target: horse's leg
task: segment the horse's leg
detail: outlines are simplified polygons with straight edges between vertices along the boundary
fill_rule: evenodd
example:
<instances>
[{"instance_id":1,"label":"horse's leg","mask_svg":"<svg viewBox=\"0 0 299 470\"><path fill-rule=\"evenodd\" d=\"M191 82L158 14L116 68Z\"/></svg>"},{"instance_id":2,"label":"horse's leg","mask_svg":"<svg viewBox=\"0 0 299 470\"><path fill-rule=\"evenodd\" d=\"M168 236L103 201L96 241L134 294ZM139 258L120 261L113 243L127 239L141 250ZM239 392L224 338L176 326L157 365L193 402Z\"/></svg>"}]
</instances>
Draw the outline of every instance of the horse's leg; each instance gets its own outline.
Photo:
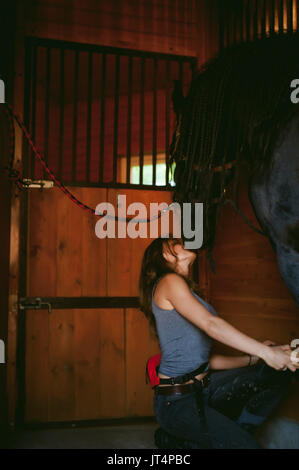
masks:
<instances>
[{"instance_id":1,"label":"horse's leg","mask_svg":"<svg viewBox=\"0 0 299 470\"><path fill-rule=\"evenodd\" d=\"M271 243L276 252L279 269L283 279L299 308L299 116L295 116L289 123L286 129L277 140L273 154L271 164L263 174L253 174L250 179L248 187L248 194L256 216L262 228L269 237Z\"/></svg>"}]
</instances>

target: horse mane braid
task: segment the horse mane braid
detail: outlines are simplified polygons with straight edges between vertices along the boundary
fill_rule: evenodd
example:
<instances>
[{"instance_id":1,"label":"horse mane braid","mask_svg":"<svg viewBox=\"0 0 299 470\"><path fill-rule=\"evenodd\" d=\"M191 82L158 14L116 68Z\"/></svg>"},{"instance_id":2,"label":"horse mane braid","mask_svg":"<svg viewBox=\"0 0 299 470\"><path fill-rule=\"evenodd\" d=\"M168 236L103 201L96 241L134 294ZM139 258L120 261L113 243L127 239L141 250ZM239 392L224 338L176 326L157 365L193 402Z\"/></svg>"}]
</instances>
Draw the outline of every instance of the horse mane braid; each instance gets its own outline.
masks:
<instances>
[{"instance_id":1,"label":"horse mane braid","mask_svg":"<svg viewBox=\"0 0 299 470\"><path fill-rule=\"evenodd\" d=\"M299 32L292 33L275 33L270 36L236 44L219 52L216 56L201 66L192 81L181 112L170 150L170 164L176 163L174 177L175 184L173 200L179 202L204 202L205 232L211 234L213 227L211 217L213 206L213 167L235 160L234 191L238 182L237 176L242 162L247 162L251 171L263 173L269 165L273 148L290 119L299 111L299 107L292 103L290 96L293 90L290 86L292 80L299 77ZM223 196L226 174L223 170L219 175L220 181L219 193Z\"/></svg>"}]
</instances>

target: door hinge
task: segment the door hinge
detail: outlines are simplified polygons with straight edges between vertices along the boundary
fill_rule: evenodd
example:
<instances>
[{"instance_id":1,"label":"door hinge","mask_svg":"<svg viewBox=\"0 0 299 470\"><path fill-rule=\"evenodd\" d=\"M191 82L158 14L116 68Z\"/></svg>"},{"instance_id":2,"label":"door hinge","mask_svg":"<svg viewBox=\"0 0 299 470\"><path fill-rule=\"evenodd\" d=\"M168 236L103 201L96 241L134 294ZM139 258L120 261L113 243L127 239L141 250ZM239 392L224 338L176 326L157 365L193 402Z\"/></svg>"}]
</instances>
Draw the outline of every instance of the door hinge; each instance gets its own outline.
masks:
<instances>
[{"instance_id":1,"label":"door hinge","mask_svg":"<svg viewBox=\"0 0 299 470\"><path fill-rule=\"evenodd\" d=\"M49 313L51 313L52 309L51 308L51 304L48 302L42 302L42 298L29 298L23 297L21 298L20 299L19 306L20 310L31 309L41 309L45 307L47 307Z\"/></svg>"}]
</instances>

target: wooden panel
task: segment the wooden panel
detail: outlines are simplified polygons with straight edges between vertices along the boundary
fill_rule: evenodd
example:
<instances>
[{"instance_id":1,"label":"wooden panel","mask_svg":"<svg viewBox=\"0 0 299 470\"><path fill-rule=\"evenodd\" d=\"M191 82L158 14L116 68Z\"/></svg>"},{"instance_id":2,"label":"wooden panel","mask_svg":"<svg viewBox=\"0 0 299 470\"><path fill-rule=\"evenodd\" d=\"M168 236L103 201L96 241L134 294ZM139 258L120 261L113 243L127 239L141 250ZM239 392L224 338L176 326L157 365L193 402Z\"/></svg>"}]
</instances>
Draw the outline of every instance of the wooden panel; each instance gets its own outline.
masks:
<instances>
[{"instance_id":1,"label":"wooden panel","mask_svg":"<svg viewBox=\"0 0 299 470\"><path fill-rule=\"evenodd\" d=\"M108 296L138 296L138 282L143 254L145 249L153 239L150 239L150 223L145 224L147 236L146 238L137 238L133 239L126 236L126 238L108 238L107 256L108 262L107 270ZM109 189L109 193L108 199L115 209L117 208L117 195L126 195L126 207L135 202L139 202L145 205L147 212L147 217L150 218L150 203L160 203L165 202L168 206L171 202L171 196L170 192L162 191L151 191L123 190ZM170 211L169 223L170 231L172 231L172 211ZM120 230L126 230L125 222L120 222L121 225ZM136 213L136 217L143 219L144 215ZM162 217L166 224L167 219L166 213ZM116 235L118 232L118 223L116 223Z\"/></svg>"},{"instance_id":2,"label":"wooden panel","mask_svg":"<svg viewBox=\"0 0 299 470\"><path fill-rule=\"evenodd\" d=\"M100 416L101 394L101 381L107 377L101 377L100 372L100 364L103 359L101 355L101 341L105 341L104 340L100 326L101 320L100 320L102 312L96 309L84 310L74 310L74 352L75 384L76 406L74 414L78 420L92 419ZM110 363L109 356L105 359ZM102 403L103 408L106 403Z\"/></svg>"},{"instance_id":3,"label":"wooden panel","mask_svg":"<svg viewBox=\"0 0 299 470\"><path fill-rule=\"evenodd\" d=\"M25 418L27 422L45 422L82 420L108 418L117 418L126 416L125 399L126 395L125 378L125 331L124 312L120 309L97 309L85 310L55 310L49 315L45 310L27 311L26 368L26 409ZM145 349L145 356L150 353Z\"/></svg>"},{"instance_id":4,"label":"wooden panel","mask_svg":"<svg viewBox=\"0 0 299 470\"><path fill-rule=\"evenodd\" d=\"M140 310L134 309L127 309L126 314L126 376L127 398L127 414L130 416L154 416L153 403L153 390L151 389L150 384L146 384L145 379L145 369L146 363L150 356L161 353L158 340L150 333L148 321Z\"/></svg>"},{"instance_id":5,"label":"wooden panel","mask_svg":"<svg viewBox=\"0 0 299 470\"><path fill-rule=\"evenodd\" d=\"M40 297L45 296L56 296L56 279L57 275L56 260L57 227L56 222L56 209L53 210L59 200L60 192L57 187L49 190L37 191L29 191L28 226L28 246L27 279L27 295Z\"/></svg>"},{"instance_id":6,"label":"wooden panel","mask_svg":"<svg viewBox=\"0 0 299 470\"><path fill-rule=\"evenodd\" d=\"M66 197L58 188L54 188L41 192L32 190L29 195L29 222L27 292L29 296L99 296L106 295L106 240L100 240L95 233L95 225L98 217L83 210ZM70 188L71 192L83 202L94 209L98 203L106 200L106 189L82 188Z\"/></svg>"},{"instance_id":7,"label":"wooden panel","mask_svg":"<svg viewBox=\"0 0 299 470\"><path fill-rule=\"evenodd\" d=\"M82 296L107 296L106 266L106 255L107 245L106 240L102 240L97 237L95 233L95 225L99 217L85 211L82 217L81 222L78 227L82 231L81 262L81 282ZM81 188L81 200L90 207L95 209L99 203L107 200L107 190L99 188Z\"/></svg>"},{"instance_id":8,"label":"wooden panel","mask_svg":"<svg viewBox=\"0 0 299 470\"><path fill-rule=\"evenodd\" d=\"M74 358L74 333L75 327L73 310L54 310L49 316L49 354L48 358L49 378L49 390L48 394L49 406L49 421L67 421L73 419L75 408L75 381Z\"/></svg>"},{"instance_id":9,"label":"wooden panel","mask_svg":"<svg viewBox=\"0 0 299 470\"><path fill-rule=\"evenodd\" d=\"M100 364L100 400L99 412L100 416L106 418L123 417L126 415L125 410L125 348L125 325L124 312L119 309L111 309L104 311L100 310L100 331L101 335Z\"/></svg>"},{"instance_id":10,"label":"wooden panel","mask_svg":"<svg viewBox=\"0 0 299 470\"><path fill-rule=\"evenodd\" d=\"M20 250L22 230L21 229L21 200L17 186L12 184L11 191L11 204L10 219L9 284L8 319L7 360L7 379L8 401L8 417L11 428L14 427L18 388L16 367L17 355L18 321L18 300L20 288ZM23 42L24 34L24 13L25 7L24 3L18 3L16 15L16 26L14 31L7 15L4 16L4 20L14 35L14 40L10 41L7 37L3 44L13 62L13 79L11 83L7 88L8 94L7 98L11 104L13 103L15 112L22 118L24 110L24 77L25 63ZM15 159L13 167L18 171L22 171L22 159L23 151L22 147L23 137L21 129L15 125ZM17 55L11 52L11 47L18 51ZM2 66L6 66L5 61Z\"/></svg>"},{"instance_id":11,"label":"wooden panel","mask_svg":"<svg viewBox=\"0 0 299 470\"><path fill-rule=\"evenodd\" d=\"M45 310L26 310L26 360L25 364L26 382L26 399L25 420L34 421L48 421L48 411L49 389L50 382L49 375L49 316Z\"/></svg>"},{"instance_id":12,"label":"wooden panel","mask_svg":"<svg viewBox=\"0 0 299 470\"><path fill-rule=\"evenodd\" d=\"M8 325L8 303L9 281L9 246L10 220L11 184L4 172L0 173L0 191L1 205L0 224L2 228L0 235L0 244L1 248L0 261L0 280L1 284L0 299L0 340L5 343L5 363L7 360L7 347ZM6 365L0 362L0 434L6 428L8 420L7 415L8 404L6 392ZM0 155L1 167L6 166L9 158L9 140L6 136L8 135L8 128L3 111L0 117Z\"/></svg>"},{"instance_id":13,"label":"wooden panel","mask_svg":"<svg viewBox=\"0 0 299 470\"><path fill-rule=\"evenodd\" d=\"M114 0L110 2L88 0L84 4L78 0L54 2L53 0L29 1L26 10L26 35L72 41L143 50L196 56L196 17L195 12L196 0L135 0L128 2L124 0Z\"/></svg>"}]
</instances>

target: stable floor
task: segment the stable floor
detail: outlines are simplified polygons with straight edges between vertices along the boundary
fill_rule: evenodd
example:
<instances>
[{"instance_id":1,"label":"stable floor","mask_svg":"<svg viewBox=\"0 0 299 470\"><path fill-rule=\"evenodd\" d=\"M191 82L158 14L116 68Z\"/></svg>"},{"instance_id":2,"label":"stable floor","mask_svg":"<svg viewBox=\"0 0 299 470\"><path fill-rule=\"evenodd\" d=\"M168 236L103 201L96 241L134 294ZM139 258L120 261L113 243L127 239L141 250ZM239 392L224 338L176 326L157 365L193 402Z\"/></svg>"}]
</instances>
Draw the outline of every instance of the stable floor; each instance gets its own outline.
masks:
<instances>
[{"instance_id":1,"label":"stable floor","mask_svg":"<svg viewBox=\"0 0 299 470\"><path fill-rule=\"evenodd\" d=\"M59 429L50 429L28 430L21 432L15 433L11 437L9 447L15 449L156 449L154 441L154 432L158 425L154 422L152 423L90 427L75 427ZM256 431L255 437L264 448L269 449L299 449L299 423L285 418L271 418Z\"/></svg>"}]
</instances>

